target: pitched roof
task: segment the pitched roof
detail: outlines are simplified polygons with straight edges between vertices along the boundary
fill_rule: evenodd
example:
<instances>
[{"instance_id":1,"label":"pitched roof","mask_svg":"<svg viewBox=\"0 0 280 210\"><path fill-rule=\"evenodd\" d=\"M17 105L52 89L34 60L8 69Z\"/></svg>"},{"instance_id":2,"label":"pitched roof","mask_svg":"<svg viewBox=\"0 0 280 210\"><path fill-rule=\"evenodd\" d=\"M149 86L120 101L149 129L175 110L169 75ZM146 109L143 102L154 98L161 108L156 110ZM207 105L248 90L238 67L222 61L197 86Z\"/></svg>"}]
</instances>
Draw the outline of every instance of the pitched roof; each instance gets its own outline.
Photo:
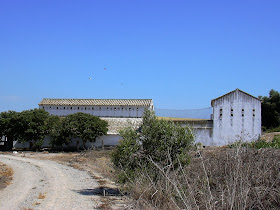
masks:
<instances>
[{"instance_id":1,"label":"pitched roof","mask_svg":"<svg viewBox=\"0 0 280 210\"><path fill-rule=\"evenodd\" d=\"M219 97L212 100L211 99L211 104L215 101L221 98L223 98L223 97L235 92L240 92L247 95L248 96L249 96L255 99L260 100L260 99L245 92L237 88L237 89L223 95Z\"/></svg>"},{"instance_id":2,"label":"pitched roof","mask_svg":"<svg viewBox=\"0 0 280 210\"><path fill-rule=\"evenodd\" d=\"M149 106L153 104L152 99L49 99L45 98L37 105L53 105L57 106L62 105L68 106L66 105L73 106Z\"/></svg>"}]
</instances>

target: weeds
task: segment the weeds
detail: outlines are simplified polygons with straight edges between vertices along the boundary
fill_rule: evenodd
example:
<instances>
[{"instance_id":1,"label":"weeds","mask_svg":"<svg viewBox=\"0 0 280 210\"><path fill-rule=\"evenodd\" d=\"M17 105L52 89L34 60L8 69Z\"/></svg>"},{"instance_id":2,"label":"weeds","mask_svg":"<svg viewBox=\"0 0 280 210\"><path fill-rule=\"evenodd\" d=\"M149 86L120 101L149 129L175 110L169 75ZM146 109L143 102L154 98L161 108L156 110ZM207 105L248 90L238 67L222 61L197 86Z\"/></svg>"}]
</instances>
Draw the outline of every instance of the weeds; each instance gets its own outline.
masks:
<instances>
[{"instance_id":1,"label":"weeds","mask_svg":"<svg viewBox=\"0 0 280 210\"><path fill-rule=\"evenodd\" d=\"M14 171L6 165L0 162L0 189L1 189L5 188L8 184L9 185L12 180Z\"/></svg>"},{"instance_id":2,"label":"weeds","mask_svg":"<svg viewBox=\"0 0 280 210\"><path fill-rule=\"evenodd\" d=\"M280 193L279 189L280 183L280 165L279 161L280 157L280 151L275 149L265 149L259 150L252 148L238 147L233 149L223 148L205 149L199 152L198 158L194 156L191 164L184 167L179 164L179 168L175 170L170 170L172 165L161 167L151 159L151 163L155 165L159 171L157 181L150 177L149 169L145 168L137 174L136 179L126 184L127 189L130 191L132 196L142 202L147 203L159 209L275 209L280 206Z\"/></svg>"}]
</instances>

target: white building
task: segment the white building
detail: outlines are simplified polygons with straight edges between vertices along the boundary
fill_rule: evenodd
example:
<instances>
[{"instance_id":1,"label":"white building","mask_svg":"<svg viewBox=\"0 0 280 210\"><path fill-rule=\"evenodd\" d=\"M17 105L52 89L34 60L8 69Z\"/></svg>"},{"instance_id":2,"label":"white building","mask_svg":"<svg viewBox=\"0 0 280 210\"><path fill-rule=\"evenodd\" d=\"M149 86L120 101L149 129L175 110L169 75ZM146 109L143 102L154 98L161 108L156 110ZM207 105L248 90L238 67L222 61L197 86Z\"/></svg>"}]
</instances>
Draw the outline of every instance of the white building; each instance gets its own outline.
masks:
<instances>
[{"instance_id":1,"label":"white building","mask_svg":"<svg viewBox=\"0 0 280 210\"><path fill-rule=\"evenodd\" d=\"M153 103L152 99L48 99L44 98L39 104L39 109L43 109L47 111L50 115L63 116L80 112L87 113L95 116L102 117L125 118L142 118L145 108L152 110L154 109Z\"/></svg>"},{"instance_id":2,"label":"white building","mask_svg":"<svg viewBox=\"0 0 280 210\"><path fill-rule=\"evenodd\" d=\"M257 98L243 91L237 89L211 101L211 105L213 108L213 116L211 120L193 119L173 119L173 121L182 125L192 127L196 136L195 141L207 146L217 146L226 145L239 140L248 141L257 140L261 135L261 101ZM88 113L108 121L109 127L108 135L99 137L95 143L88 142L87 147L100 147L103 141L105 145L115 146L121 137L118 135L120 129L130 126L137 128L141 123L145 107L146 109L154 110L152 99L43 99L39 104L39 109L44 109L52 115L63 116L79 112ZM70 146L77 147L78 139L74 139ZM43 146L48 146L48 138Z\"/></svg>"},{"instance_id":3,"label":"white building","mask_svg":"<svg viewBox=\"0 0 280 210\"><path fill-rule=\"evenodd\" d=\"M257 98L249 94L238 89L235 90L215 99L211 100L211 105L213 108L213 140L212 145L224 145L240 140L245 141L249 141L256 140L260 137L261 133L261 101Z\"/></svg>"},{"instance_id":4,"label":"white building","mask_svg":"<svg viewBox=\"0 0 280 210\"><path fill-rule=\"evenodd\" d=\"M94 116L97 116L104 120L108 121L108 130L107 135L101 136L97 138L95 142L87 142L86 146L87 148L96 147L101 147L103 143L106 146L115 146L121 138L119 135L119 131L124 128L130 126L136 128L138 128L142 122L142 118L145 109L154 110L153 99L48 99L44 98L39 104L39 109L43 109L47 111L50 115L63 116L80 112L90 114ZM73 138L71 143L64 147L69 147L74 149L81 146L81 139ZM29 148L29 143L19 144L21 143L16 143L15 148ZM49 147L50 136L47 136L44 141L42 147Z\"/></svg>"}]
</instances>

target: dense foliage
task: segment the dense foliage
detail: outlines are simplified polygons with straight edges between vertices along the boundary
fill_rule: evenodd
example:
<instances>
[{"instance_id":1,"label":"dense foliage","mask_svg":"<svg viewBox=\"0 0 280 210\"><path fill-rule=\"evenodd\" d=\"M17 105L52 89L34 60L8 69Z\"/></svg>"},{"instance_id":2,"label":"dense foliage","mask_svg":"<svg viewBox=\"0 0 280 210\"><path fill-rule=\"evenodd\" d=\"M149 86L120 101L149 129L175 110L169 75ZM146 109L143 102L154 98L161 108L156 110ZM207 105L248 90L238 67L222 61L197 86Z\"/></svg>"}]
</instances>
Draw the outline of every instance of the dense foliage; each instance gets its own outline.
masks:
<instances>
[{"instance_id":1,"label":"dense foliage","mask_svg":"<svg viewBox=\"0 0 280 210\"><path fill-rule=\"evenodd\" d=\"M108 130L108 122L104 120L102 120L98 117L90 115L91 114L81 113L74 113L76 114L67 115L64 120L63 124L63 131L70 134L70 136L80 138L82 141L84 149L87 141L94 142L98 136L106 135Z\"/></svg>"},{"instance_id":2,"label":"dense foliage","mask_svg":"<svg viewBox=\"0 0 280 210\"><path fill-rule=\"evenodd\" d=\"M0 113L0 136L6 136L10 144L12 144L13 140L17 140L21 142L30 142L30 149L39 149L43 142L44 138L48 133L50 136L50 143L52 147L57 146L61 146L70 143L72 137L76 137L81 138L84 148L87 141L94 142L98 136L106 135L108 128L108 123L95 116L89 114L81 113L72 114L65 117L49 116L49 113L42 109L35 109L19 112L12 111L4 112Z\"/></svg>"},{"instance_id":3,"label":"dense foliage","mask_svg":"<svg viewBox=\"0 0 280 210\"><path fill-rule=\"evenodd\" d=\"M124 176L132 179L137 175L137 171L144 169L144 168L149 170L149 174L153 180L157 178L157 168L168 165L172 165L172 168L177 168L179 163L185 165L190 162L188 152L193 144L194 138L193 132L187 127L183 127L167 121L156 119L153 111L146 110L144 114L143 121L141 128L138 130L131 128L127 128L119 133L124 138L120 141L112 155L112 160L115 165L123 170ZM122 176L121 178L126 178Z\"/></svg>"},{"instance_id":4,"label":"dense foliage","mask_svg":"<svg viewBox=\"0 0 280 210\"><path fill-rule=\"evenodd\" d=\"M262 100L262 106L261 104L262 112L262 126L266 128L266 129L271 128L275 128L280 126L280 96L279 92L272 89L269 93L269 97L266 96L262 97L263 96L258 97Z\"/></svg>"}]
</instances>

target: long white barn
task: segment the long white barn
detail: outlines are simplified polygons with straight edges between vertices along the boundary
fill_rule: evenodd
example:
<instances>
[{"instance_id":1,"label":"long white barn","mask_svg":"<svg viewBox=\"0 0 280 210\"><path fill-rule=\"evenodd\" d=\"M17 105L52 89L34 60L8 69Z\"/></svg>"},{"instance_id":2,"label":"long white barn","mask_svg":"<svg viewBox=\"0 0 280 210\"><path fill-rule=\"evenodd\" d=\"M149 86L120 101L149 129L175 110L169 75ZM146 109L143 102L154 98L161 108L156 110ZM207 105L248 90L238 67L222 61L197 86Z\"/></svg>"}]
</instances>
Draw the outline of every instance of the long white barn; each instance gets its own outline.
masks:
<instances>
[{"instance_id":1,"label":"long white barn","mask_svg":"<svg viewBox=\"0 0 280 210\"><path fill-rule=\"evenodd\" d=\"M39 104L39 109L44 109L52 115L61 116L65 116L71 114L79 112L87 113L95 116L102 117L128 118L142 118L145 108L152 110L154 109L153 100L151 99L48 99L44 98Z\"/></svg>"}]
</instances>

